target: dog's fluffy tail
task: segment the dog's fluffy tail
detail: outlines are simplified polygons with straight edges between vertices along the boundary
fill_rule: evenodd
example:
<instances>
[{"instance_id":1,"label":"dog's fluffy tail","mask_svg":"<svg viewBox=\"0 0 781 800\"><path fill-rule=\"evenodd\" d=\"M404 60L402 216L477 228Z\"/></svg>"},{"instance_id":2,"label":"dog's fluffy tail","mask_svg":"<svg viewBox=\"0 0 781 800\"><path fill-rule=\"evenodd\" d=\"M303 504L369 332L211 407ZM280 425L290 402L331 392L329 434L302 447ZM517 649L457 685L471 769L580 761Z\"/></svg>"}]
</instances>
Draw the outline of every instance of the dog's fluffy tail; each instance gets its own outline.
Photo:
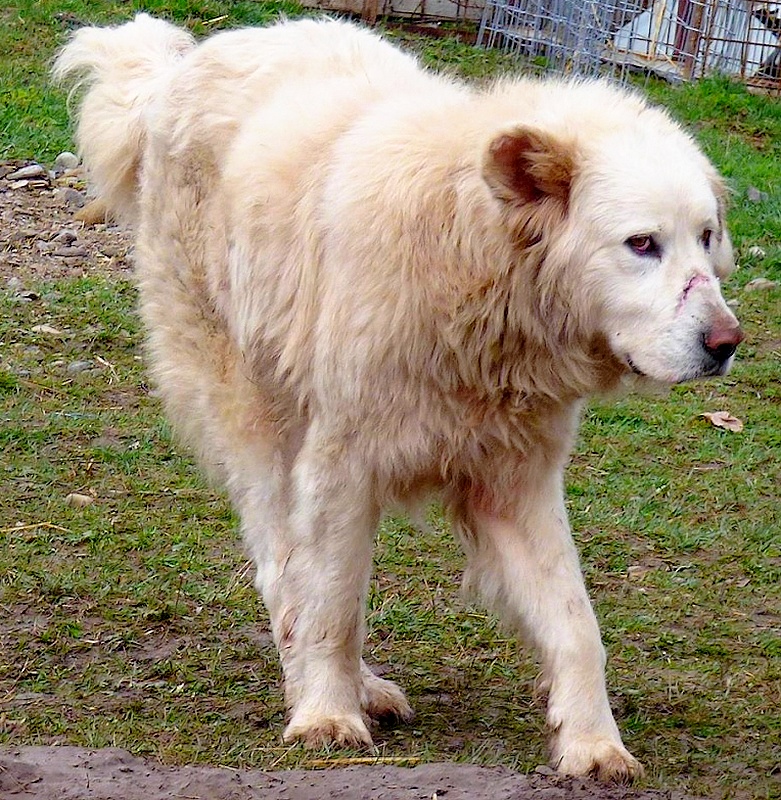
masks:
<instances>
[{"instance_id":1,"label":"dog's fluffy tail","mask_svg":"<svg viewBox=\"0 0 781 800\"><path fill-rule=\"evenodd\" d=\"M71 88L71 97L79 97L75 115L77 120L76 141L86 167L91 191L101 199L110 215L133 223L136 219L139 172L148 130L150 107L168 81L177 62L196 44L189 33L168 23L139 13L133 21L116 27L79 29L57 55L52 71L54 80Z\"/></svg>"}]
</instances>

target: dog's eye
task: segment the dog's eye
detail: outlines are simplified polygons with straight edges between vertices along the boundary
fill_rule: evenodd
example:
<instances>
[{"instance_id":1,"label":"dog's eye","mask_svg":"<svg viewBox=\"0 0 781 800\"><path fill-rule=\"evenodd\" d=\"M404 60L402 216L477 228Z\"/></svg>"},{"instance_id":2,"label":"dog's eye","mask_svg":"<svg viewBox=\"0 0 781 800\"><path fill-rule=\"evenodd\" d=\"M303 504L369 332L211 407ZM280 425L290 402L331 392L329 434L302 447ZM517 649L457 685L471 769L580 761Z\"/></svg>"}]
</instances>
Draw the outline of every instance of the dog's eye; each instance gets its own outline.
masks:
<instances>
[{"instance_id":1,"label":"dog's eye","mask_svg":"<svg viewBox=\"0 0 781 800\"><path fill-rule=\"evenodd\" d=\"M703 247L705 251L709 251L711 246L711 242L713 231L709 229L705 229L702 234L701 240Z\"/></svg>"},{"instance_id":2,"label":"dog's eye","mask_svg":"<svg viewBox=\"0 0 781 800\"><path fill-rule=\"evenodd\" d=\"M637 254L643 256L651 256L658 257L660 253L659 247L654 239L651 235L643 234L634 236L626 240L626 244Z\"/></svg>"}]
</instances>

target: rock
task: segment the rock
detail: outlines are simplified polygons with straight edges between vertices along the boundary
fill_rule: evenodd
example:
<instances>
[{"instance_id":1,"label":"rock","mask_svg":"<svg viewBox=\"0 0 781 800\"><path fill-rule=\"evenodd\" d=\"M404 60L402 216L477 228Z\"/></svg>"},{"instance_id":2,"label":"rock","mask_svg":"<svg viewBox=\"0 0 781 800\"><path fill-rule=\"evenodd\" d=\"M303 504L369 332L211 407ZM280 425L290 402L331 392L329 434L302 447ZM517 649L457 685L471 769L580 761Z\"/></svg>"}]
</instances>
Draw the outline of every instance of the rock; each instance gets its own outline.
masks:
<instances>
[{"instance_id":1,"label":"rock","mask_svg":"<svg viewBox=\"0 0 781 800\"><path fill-rule=\"evenodd\" d=\"M87 257L88 253L85 247L78 245L68 245L64 246L58 247L53 251L53 255L60 257L71 258L82 258Z\"/></svg>"},{"instance_id":2,"label":"rock","mask_svg":"<svg viewBox=\"0 0 781 800\"><path fill-rule=\"evenodd\" d=\"M24 285L20 278L16 276L11 276L7 281L6 286L7 290L16 293L23 291Z\"/></svg>"},{"instance_id":3,"label":"rock","mask_svg":"<svg viewBox=\"0 0 781 800\"><path fill-rule=\"evenodd\" d=\"M753 203L761 203L765 202L769 199L769 195L765 192L761 191L755 187L751 186L746 190L746 196L749 201Z\"/></svg>"},{"instance_id":4,"label":"rock","mask_svg":"<svg viewBox=\"0 0 781 800\"><path fill-rule=\"evenodd\" d=\"M94 499L90 496L79 493L70 493L65 498L66 504L75 508L82 508L90 505L94 503Z\"/></svg>"},{"instance_id":5,"label":"rock","mask_svg":"<svg viewBox=\"0 0 781 800\"><path fill-rule=\"evenodd\" d=\"M31 332L42 334L47 336L56 337L62 337L66 334L64 332L54 327L47 324L41 324L33 327Z\"/></svg>"},{"instance_id":6,"label":"rock","mask_svg":"<svg viewBox=\"0 0 781 800\"><path fill-rule=\"evenodd\" d=\"M77 233L71 229L63 229L56 234L51 240L62 245L69 245L75 241L78 237Z\"/></svg>"},{"instance_id":7,"label":"rock","mask_svg":"<svg viewBox=\"0 0 781 800\"><path fill-rule=\"evenodd\" d=\"M54 195L57 200L67 206L73 208L80 209L86 204L86 198L84 194L78 190L70 187L60 187L55 190Z\"/></svg>"},{"instance_id":8,"label":"rock","mask_svg":"<svg viewBox=\"0 0 781 800\"><path fill-rule=\"evenodd\" d=\"M750 281L745 285L744 290L748 292L753 291L759 291L771 289L778 285L776 281L773 281L763 277L759 277Z\"/></svg>"},{"instance_id":9,"label":"rock","mask_svg":"<svg viewBox=\"0 0 781 800\"><path fill-rule=\"evenodd\" d=\"M761 247L756 245L749 248L746 254L753 259L763 260L766 256L766 251Z\"/></svg>"},{"instance_id":10,"label":"rock","mask_svg":"<svg viewBox=\"0 0 781 800\"><path fill-rule=\"evenodd\" d=\"M53 167L55 173L60 174L68 170L76 169L79 166L80 160L77 155L69 151L65 151L60 153L55 160Z\"/></svg>"},{"instance_id":11,"label":"rock","mask_svg":"<svg viewBox=\"0 0 781 800\"><path fill-rule=\"evenodd\" d=\"M48 179L48 172L44 167L37 163L33 163L19 169L5 176L8 181L19 181L43 178Z\"/></svg>"},{"instance_id":12,"label":"rock","mask_svg":"<svg viewBox=\"0 0 781 800\"><path fill-rule=\"evenodd\" d=\"M92 361L84 360L70 362L66 368L67 373L74 375L75 374L79 374L91 369L94 365Z\"/></svg>"}]
</instances>

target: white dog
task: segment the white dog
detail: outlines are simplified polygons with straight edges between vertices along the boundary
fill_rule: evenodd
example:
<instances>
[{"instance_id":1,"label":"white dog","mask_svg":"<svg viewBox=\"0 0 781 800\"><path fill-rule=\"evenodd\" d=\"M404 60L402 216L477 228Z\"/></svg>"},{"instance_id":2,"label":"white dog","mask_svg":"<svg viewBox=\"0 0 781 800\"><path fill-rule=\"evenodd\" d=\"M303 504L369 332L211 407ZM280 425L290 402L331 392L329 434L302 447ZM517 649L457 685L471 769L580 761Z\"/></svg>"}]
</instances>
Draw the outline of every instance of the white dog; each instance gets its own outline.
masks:
<instances>
[{"instance_id":1,"label":"white dog","mask_svg":"<svg viewBox=\"0 0 781 800\"><path fill-rule=\"evenodd\" d=\"M284 738L312 744L370 745L370 719L413 713L399 687L372 674L361 660L374 531L383 508L440 492L468 557L465 585L538 648L548 693L553 762L560 771L627 781L642 769L622 744L605 689L603 648L567 523L562 480L584 397L614 389L628 375L668 383L726 373L742 334L720 293L719 279L732 269L731 247L722 216L723 183L696 145L665 114L631 93L597 82L506 80L484 92L423 70L415 60L367 31L336 21L305 21L220 33L197 46L186 32L141 14L122 27L81 29L59 55L54 75L84 85L77 137L96 190L112 211L137 227L138 277L152 368L172 421L230 495L257 567L257 586L267 605L283 667L289 719Z\"/></svg>"}]
</instances>

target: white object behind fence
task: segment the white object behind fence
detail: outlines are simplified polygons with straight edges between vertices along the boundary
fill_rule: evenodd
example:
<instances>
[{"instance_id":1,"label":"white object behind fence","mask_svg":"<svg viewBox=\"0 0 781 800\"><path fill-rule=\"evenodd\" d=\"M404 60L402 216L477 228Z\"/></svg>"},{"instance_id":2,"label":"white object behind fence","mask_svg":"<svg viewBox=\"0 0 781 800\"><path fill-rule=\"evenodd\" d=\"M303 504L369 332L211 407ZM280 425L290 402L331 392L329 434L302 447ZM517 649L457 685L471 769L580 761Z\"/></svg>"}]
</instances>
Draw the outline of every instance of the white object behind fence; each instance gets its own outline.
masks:
<instances>
[{"instance_id":1,"label":"white object behind fence","mask_svg":"<svg viewBox=\"0 0 781 800\"><path fill-rule=\"evenodd\" d=\"M580 75L589 76L609 71L622 80L631 69L653 72L674 80L691 80L713 72L737 76L751 85L775 94L781 94L781 2L762 2L749 0L486 0L478 37L478 44L503 50L525 57L542 68Z\"/></svg>"}]
</instances>

